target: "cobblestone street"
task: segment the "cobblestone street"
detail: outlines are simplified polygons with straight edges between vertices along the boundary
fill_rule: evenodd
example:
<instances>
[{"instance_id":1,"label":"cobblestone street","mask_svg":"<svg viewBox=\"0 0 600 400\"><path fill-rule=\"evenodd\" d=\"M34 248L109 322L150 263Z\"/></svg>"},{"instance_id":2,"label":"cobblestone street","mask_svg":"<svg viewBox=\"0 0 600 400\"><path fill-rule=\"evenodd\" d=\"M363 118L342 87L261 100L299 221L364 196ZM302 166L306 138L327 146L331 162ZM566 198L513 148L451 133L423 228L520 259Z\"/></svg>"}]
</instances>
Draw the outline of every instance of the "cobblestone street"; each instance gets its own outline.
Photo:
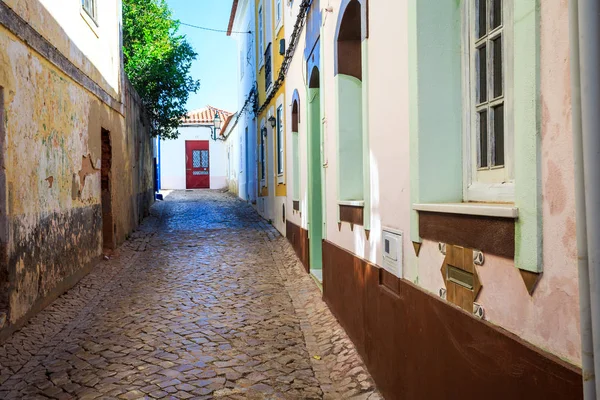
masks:
<instances>
[{"instance_id":1,"label":"cobblestone street","mask_svg":"<svg viewBox=\"0 0 600 400\"><path fill-rule=\"evenodd\" d=\"M101 262L76 286L35 317L0 348L0 398L46 398L67 399L120 398L125 399L148 398L234 398L337 398L378 399L373 383L351 343L323 302L318 288L302 268L287 241L274 228L259 217L251 207L228 194L213 191L173 192L154 206L152 214L110 260Z\"/></svg>"}]
</instances>

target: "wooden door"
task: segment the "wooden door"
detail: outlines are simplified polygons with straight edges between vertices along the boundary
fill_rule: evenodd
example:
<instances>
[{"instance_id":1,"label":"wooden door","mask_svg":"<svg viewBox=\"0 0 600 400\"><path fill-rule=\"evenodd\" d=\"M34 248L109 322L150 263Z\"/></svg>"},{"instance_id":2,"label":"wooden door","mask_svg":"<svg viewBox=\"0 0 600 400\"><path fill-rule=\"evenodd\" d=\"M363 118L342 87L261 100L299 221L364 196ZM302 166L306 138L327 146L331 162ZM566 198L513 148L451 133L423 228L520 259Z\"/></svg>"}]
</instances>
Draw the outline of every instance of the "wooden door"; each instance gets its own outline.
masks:
<instances>
[{"instance_id":1,"label":"wooden door","mask_svg":"<svg viewBox=\"0 0 600 400\"><path fill-rule=\"evenodd\" d=\"M187 189L197 189L210 188L209 148L209 141L186 141L186 185Z\"/></svg>"}]
</instances>

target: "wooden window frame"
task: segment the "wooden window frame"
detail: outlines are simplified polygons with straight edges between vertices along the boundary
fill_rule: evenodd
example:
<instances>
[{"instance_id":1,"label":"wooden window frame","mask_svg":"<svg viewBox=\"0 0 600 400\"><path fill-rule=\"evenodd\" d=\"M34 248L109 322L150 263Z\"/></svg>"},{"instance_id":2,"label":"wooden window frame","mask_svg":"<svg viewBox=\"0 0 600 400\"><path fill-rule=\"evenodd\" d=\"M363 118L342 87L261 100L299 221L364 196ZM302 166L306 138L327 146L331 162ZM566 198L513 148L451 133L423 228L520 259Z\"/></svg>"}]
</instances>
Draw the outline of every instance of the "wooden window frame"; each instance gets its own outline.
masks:
<instances>
[{"instance_id":1,"label":"wooden window frame","mask_svg":"<svg viewBox=\"0 0 600 400\"><path fill-rule=\"evenodd\" d=\"M463 48L463 109L465 133L463 143L464 156L463 160L464 180L463 191L464 201L480 201L514 203L514 148L513 105L513 60L514 56L513 35L513 13L512 8L513 0L502 0L502 24L479 39L476 38L477 0L465 0L463 4L463 22L462 26ZM478 120L478 112L487 109L487 126L488 136L492 131L491 109L500 104L504 104L504 121L505 161L503 166L492 166L478 167L479 152L477 128ZM476 63L477 49L485 42L487 54L491 48L490 42L502 35L503 81L503 95L492 99L493 93L491 55L486 56L486 87L488 94L486 101L478 104L477 91L478 73ZM486 26L489 26L490 11L486 17ZM486 0L487 10L490 10L491 0ZM490 156L490 146L488 146L488 161Z\"/></svg>"}]
</instances>

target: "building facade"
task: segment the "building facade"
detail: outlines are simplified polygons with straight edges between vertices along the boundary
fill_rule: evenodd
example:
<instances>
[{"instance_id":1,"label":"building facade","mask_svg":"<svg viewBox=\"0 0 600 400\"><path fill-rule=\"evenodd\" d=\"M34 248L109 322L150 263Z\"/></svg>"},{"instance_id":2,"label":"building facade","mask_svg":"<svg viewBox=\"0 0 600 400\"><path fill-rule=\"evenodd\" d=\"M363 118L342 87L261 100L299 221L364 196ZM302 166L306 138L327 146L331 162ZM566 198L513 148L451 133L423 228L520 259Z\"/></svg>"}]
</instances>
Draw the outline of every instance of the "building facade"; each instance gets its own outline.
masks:
<instances>
[{"instance_id":1,"label":"building facade","mask_svg":"<svg viewBox=\"0 0 600 400\"><path fill-rule=\"evenodd\" d=\"M0 138L0 255L0 339L6 337L92 269L104 250L114 249L140 223L154 200L154 178L153 147L149 132L150 123L142 109L141 101L123 74L121 53L121 2L117 0L102 1L2 0L0 4Z\"/></svg>"},{"instance_id":2,"label":"building facade","mask_svg":"<svg viewBox=\"0 0 600 400\"><path fill-rule=\"evenodd\" d=\"M237 111L228 127L223 133L226 139L230 163L228 178L230 191L254 205L257 205L258 183L257 169L258 161L258 142L256 118L257 94L256 42L255 27L255 1L243 0L234 1L228 29L228 35L236 39L239 57L238 80L238 104Z\"/></svg>"},{"instance_id":3,"label":"building facade","mask_svg":"<svg viewBox=\"0 0 600 400\"><path fill-rule=\"evenodd\" d=\"M162 139L158 141L159 153L159 163L160 189L172 190L193 189L225 189L228 185L227 178L229 163L227 150L222 132L227 129L232 113L210 106L200 109L190 111L183 120L177 130L179 135L176 139ZM215 118L217 114L223 125L221 130L215 128Z\"/></svg>"},{"instance_id":4,"label":"building facade","mask_svg":"<svg viewBox=\"0 0 600 400\"><path fill-rule=\"evenodd\" d=\"M244 80L242 73L247 74L250 65L256 67L251 76L255 77L254 87L245 93L245 99L253 102L255 125L248 133L248 139L256 139L252 144L256 149L255 167L256 171L256 208L263 217L271 222L284 236L286 227L287 165L285 125L286 121L285 81L280 73L286 50L285 33L285 5L283 0L255 0L252 6L244 1L234 1L233 5L229 30L231 35L234 26L242 31L250 25L253 38L240 37L238 41L240 48L240 57L245 54L247 63L244 68L240 67L240 80L246 83L242 88L248 89L249 77ZM237 136L245 138L250 116L246 113L244 124L239 125ZM247 145L246 157L250 156L252 148ZM248 54L254 50L255 60L251 59ZM254 183L252 179L247 179L250 184ZM241 59L240 65L245 61Z\"/></svg>"},{"instance_id":5,"label":"building facade","mask_svg":"<svg viewBox=\"0 0 600 400\"><path fill-rule=\"evenodd\" d=\"M367 0L296 1L284 2L284 36L269 18L278 2L256 2L258 56L268 54L258 65L259 110L256 126L264 140L259 142L259 198L276 207L258 209L285 233L308 271L322 282L324 299L349 334L386 398L442 398L467 389L467 398L580 398L581 388L581 359L575 226L574 170L570 112L568 12L566 3L525 0L489 0L445 2L420 0L371 2ZM281 36L285 38L287 56L273 56L284 69L283 94L274 95L264 108L266 92L261 92L266 77L264 62ZM285 135L283 179L278 174L277 111L281 105ZM281 218L280 196L284 200L285 218Z\"/></svg>"}]
</instances>

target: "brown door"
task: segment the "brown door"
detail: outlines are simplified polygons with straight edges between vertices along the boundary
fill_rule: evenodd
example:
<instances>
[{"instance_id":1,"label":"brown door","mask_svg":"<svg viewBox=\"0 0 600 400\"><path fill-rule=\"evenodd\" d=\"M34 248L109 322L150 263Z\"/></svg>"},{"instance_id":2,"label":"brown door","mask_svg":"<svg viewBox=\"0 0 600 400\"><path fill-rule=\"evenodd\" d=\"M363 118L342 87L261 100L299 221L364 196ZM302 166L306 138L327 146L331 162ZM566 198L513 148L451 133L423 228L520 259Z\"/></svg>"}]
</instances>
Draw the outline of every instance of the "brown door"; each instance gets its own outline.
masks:
<instances>
[{"instance_id":1,"label":"brown door","mask_svg":"<svg viewBox=\"0 0 600 400\"><path fill-rule=\"evenodd\" d=\"M210 188L209 150L209 141L186 141L186 185L187 189L195 189Z\"/></svg>"}]
</instances>

